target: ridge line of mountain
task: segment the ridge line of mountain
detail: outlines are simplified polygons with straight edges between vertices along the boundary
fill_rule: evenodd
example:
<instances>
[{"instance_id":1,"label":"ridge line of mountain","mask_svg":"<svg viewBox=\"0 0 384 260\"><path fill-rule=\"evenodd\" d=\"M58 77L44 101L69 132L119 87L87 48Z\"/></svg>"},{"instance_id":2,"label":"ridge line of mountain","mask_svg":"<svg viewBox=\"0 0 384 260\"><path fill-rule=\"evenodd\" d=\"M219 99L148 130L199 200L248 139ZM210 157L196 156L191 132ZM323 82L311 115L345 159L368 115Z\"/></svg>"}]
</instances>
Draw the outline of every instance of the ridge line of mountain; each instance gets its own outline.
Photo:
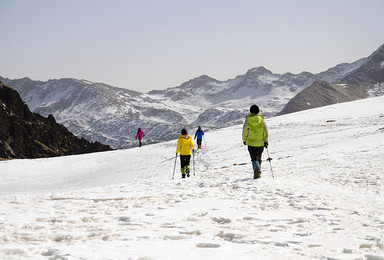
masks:
<instances>
[{"instance_id":1,"label":"ridge line of mountain","mask_svg":"<svg viewBox=\"0 0 384 260\"><path fill-rule=\"evenodd\" d=\"M181 129L202 126L207 129L224 127L242 123L250 105L258 104L265 118L278 114L282 114L324 105L377 95L380 95L384 78L382 74L382 46L367 58L363 58L351 63L342 63L316 75L309 72L276 74L261 66L250 69L244 74L225 81L220 81L205 75L191 79L175 87L142 93L112 86L102 83L93 83L86 80L68 79L60 79L43 82L26 78L15 80L6 79L5 83L18 91L31 110L45 116L51 114L55 116L56 120L67 127L76 135L94 141L105 143L116 149L135 147L137 144L135 136L139 126L147 133L144 143L154 143L176 139ZM329 98L330 88L335 94L335 99ZM328 82L331 86L319 82ZM303 95L312 92L317 94Z\"/></svg>"}]
</instances>

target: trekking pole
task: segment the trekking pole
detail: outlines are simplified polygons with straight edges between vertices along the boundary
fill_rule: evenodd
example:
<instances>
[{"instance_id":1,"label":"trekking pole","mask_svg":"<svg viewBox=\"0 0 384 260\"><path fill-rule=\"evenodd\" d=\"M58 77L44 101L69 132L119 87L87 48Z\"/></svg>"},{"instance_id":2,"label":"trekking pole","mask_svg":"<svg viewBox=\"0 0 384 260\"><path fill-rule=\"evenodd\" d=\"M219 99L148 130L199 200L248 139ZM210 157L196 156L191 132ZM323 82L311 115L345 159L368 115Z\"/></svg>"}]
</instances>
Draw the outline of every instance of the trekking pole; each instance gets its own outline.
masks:
<instances>
[{"instance_id":1,"label":"trekking pole","mask_svg":"<svg viewBox=\"0 0 384 260\"><path fill-rule=\"evenodd\" d=\"M174 179L175 170L176 168L177 155L177 153L175 157L174 168L173 175L172 179Z\"/></svg>"},{"instance_id":2,"label":"trekking pole","mask_svg":"<svg viewBox=\"0 0 384 260\"><path fill-rule=\"evenodd\" d=\"M268 154L268 158L267 161L269 161L270 166L271 174L273 178L274 180L274 178L271 162L272 158L270 156L269 151L267 146L266 149Z\"/></svg>"},{"instance_id":3,"label":"trekking pole","mask_svg":"<svg viewBox=\"0 0 384 260\"><path fill-rule=\"evenodd\" d=\"M193 149L193 165L194 175L195 177L195 155L194 154L195 154Z\"/></svg>"}]
</instances>

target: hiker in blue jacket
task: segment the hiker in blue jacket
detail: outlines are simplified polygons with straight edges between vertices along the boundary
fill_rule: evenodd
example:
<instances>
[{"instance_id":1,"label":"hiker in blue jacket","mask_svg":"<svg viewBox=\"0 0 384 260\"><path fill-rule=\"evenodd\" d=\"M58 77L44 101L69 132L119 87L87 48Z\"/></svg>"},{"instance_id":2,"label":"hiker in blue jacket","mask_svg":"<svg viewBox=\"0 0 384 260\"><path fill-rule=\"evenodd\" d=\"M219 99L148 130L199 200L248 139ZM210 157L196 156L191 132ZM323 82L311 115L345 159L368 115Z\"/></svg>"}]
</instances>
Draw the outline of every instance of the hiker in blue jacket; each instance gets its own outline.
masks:
<instances>
[{"instance_id":1,"label":"hiker in blue jacket","mask_svg":"<svg viewBox=\"0 0 384 260\"><path fill-rule=\"evenodd\" d=\"M200 126L199 126L197 131L195 133L194 139L197 139L198 149L199 149L203 148L201 147L202 145L202 141L204 133Z\"/></svg>"}]
</instances>

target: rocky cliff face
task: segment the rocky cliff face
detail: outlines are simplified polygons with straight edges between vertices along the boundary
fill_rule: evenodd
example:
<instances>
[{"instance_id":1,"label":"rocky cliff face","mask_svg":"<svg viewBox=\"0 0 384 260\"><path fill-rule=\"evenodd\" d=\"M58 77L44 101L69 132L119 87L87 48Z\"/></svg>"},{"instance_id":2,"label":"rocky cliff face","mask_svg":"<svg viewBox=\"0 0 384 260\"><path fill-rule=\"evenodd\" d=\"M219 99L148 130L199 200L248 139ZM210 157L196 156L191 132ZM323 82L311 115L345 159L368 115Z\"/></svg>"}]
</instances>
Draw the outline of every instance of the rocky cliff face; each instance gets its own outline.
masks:
<instances>
[{"instance_id":1,"label":"rocky cliff face","mask_svg":"<svg viewBox=\"0 0 384 260\"><path fill-rule=\"evenodd\" d=\"M0 158L4 159L17 158L36 158L58 156L78 154L111 150L111 148L98 142L92 143L84 139L80 139L76 137L63 126L57 123L52 115L44 117L36 113L32 113L27 106L22 100L17 92L11 88L6 86L0 82Z\"/></svg>"}]
</instances>

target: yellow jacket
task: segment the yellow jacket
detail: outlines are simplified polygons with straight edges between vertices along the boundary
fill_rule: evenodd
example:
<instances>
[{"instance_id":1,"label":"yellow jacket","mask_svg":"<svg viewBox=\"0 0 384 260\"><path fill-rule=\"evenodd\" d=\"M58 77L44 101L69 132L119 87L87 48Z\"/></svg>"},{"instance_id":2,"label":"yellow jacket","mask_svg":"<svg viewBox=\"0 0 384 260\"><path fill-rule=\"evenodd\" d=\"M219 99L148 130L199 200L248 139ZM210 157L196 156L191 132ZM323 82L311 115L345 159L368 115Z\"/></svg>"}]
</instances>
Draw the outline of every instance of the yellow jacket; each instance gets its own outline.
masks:
<instances>
[{"instance_id":1,"label":"yellow jacket","mask_svg":"<svg viewBox=\"0 0 384 260\"><path fill-rule=\"evenodd\" d=\"M178 138L176 154L178 154L180 151L180 155L191 155L191 149L194 150L194 146L192 138L188 135L180 135Z\"/></svg>"}]
</instances>

